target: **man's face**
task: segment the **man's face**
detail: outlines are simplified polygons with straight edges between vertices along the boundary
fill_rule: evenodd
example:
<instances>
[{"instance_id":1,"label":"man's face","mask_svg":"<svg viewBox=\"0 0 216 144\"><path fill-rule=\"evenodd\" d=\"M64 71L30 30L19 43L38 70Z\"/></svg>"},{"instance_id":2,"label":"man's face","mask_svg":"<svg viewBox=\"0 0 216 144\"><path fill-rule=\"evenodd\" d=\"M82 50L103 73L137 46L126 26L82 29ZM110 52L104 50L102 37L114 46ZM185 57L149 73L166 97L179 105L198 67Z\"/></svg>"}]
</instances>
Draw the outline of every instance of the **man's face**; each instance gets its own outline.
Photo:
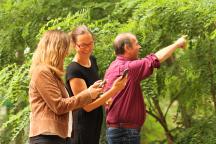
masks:
<instances>
[{"instance_id":1,"label":"man's face","mask_svg":"<svg viewBox=\"0 0 216 144\"><path fill-rule=\"evenodd\" d=\"M128 52L129 52L130 58L133 59L133 60L138 59L139 51L139 50L141 47L138 42L136 37L135 36L131 36L130 41L131 39L131 46Z\"/></svg>"}]
</instances>

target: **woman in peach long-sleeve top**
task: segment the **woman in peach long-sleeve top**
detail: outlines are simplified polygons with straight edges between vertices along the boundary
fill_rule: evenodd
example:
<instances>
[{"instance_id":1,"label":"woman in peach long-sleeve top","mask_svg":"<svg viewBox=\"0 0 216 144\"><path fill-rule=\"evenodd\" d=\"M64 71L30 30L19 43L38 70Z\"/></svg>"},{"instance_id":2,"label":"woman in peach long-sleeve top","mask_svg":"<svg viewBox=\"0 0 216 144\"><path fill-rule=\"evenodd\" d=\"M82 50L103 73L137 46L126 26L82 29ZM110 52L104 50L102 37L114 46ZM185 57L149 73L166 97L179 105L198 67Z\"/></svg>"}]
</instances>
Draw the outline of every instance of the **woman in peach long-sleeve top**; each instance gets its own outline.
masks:
<instances>
[{"instance_id":1,"label":"woman in peach long-sleeve top","mask_svg":"<svg viewBox=\"0 0 216 144\"><path fill-rule=\"evenodd\" d=\"M71 137L72 114L71 111L78 108L82 107L94 101L102 91L102 88L99 88L100 81L96 82L87 89L76 95L72 97L69 97L64 86L64 84L61 78L64 73L63 65L64 59L68 53L70 43L69 36L65 33L61 31L57 30L52 30L46 32L41 39L35 52L34 53L30 70L31 81L29 87L29 99L31 112L30 115L30 130L29 134L30 140L30 144L67 144L67 137ZM110 95L114 92L116 92L124 88L126 81L126 79L121 80L119 77L113 84L113 89L105 95Z\"/></svg>"},{"instance_id":2,"label":"woman in peach long-sleeve top","mask_svg":"<svg viewBox=\"0 0 216 144\"><path fill-rule=\"evenodd\" d=\"M70 137L71 131L71 125L68 123L72 123L72 116L70 111L77 108L82 107L87 104L91 103L93 99L95 99L101 91L101 88L98 88L99 82L97 82L88 89L73 97L68 97L61 77L64 73L63 67L64 59L67 54L69 49L70 41L67 34L61 31L56 30L52 30L45 33L40 41L36 50L33 56L32 64L30 69L30 73L31 79L29 87L29 99L31 112L30 115L30 130L29 134L30 140L30 144L66 144L66 138Z\"/></svg>"}]
</instances>

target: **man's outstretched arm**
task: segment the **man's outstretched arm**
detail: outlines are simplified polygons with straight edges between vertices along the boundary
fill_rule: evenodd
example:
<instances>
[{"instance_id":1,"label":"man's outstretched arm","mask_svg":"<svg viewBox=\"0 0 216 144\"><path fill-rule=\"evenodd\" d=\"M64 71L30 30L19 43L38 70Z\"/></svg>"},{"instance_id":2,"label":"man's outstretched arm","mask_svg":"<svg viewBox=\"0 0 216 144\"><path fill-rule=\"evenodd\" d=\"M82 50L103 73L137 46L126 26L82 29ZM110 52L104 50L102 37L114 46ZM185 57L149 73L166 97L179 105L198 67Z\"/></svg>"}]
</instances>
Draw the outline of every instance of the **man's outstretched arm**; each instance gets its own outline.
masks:
<instances>
[{"instance_id":1,"label":"man's outstretched arm","mask_svg":"<svg viewBox=\"0 0 216 144\"><path fill-rule=\"evenodd\" d=\"M176 41L176 42L164 48L163 48L155 53L156 56L160 62L161 63L163 62L172 55L173 52L178 48L185 48L186 46L186 36L183 36Z\"/></svg>"}]
</instances>

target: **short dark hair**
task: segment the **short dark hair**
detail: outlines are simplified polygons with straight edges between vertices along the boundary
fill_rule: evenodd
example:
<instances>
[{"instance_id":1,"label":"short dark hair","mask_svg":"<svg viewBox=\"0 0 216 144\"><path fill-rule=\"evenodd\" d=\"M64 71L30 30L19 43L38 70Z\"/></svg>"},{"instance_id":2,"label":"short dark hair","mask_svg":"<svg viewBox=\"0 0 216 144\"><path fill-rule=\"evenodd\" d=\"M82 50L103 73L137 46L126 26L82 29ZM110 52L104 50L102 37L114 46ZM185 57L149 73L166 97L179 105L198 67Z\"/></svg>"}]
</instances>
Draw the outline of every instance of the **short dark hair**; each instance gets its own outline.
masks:
<instances>
[{"instance_id":1,"label":"short dark hair","mask_svg":"<svg viewBox=\"0 0 216 144\"><path fill-rule=\"evenodd\" d=\"M115 54L117 55L124 54L125 50L124 49L125 45L127 45L131 46L131 42L129 38L125 39L123 39L117 42L118 43L114 43L114 45L113 45L115 49Z\"/></svg>"},{"instance_id":2,"label":"short dark hair","mask_svg":"<svg viewBox=\"0 0 216 144\"><path fill-rule=\"evenodd\" d=\"M123 34L119 34L114 41L113 46L115 50L115 54L117 55L124 54L125 52L124 47L126 46L124 45L129 45L130 47L132 46L131 39L132 34L130 33L121 33Z\"/></svg>"}]
</instances>

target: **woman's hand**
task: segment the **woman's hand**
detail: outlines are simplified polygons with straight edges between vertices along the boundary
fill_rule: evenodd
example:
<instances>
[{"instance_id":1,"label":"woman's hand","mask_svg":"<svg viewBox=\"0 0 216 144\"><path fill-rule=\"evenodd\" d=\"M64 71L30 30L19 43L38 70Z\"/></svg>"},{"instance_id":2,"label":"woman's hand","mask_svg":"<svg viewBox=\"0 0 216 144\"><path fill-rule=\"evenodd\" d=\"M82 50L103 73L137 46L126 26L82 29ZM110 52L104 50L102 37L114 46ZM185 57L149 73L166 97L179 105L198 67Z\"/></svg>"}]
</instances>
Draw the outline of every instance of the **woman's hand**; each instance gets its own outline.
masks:
<instances>
[{"instance_id":1,"label":"woman's hand","mask_svg":"<svg viewBox=\"0 0 216 144\"><path fill-rule=\"evenodd\" d=\"M125 78L122 78L123 76L118 77L114 82L111 89L115 89L117 91L122 91L120 90L124 89L125 86L127 82L127 76L127 75L123 77Z\"/></svg>"},{"instance_id":2,"label":"woman's hand","mask_svg":"<svg viewBox=\"0 0 216 144\"><path fill-rule=\"evenodd\" d=\"M105 103L106 106L111 106L111 105L113 101L111 97L110 99L108 99Z\"/></svg>"},{"instance_id":3,"label":"woman's hand","mask_svg":"<svg viewBox=\"0 0 216 144\"><path fill-rule=\"evenodd\" d=\"M97 81L92 85L88 88L89 93L92 99L96 99L101 92L102 94L102 88L99 87L99 86L102 81L103 80L99 80Z\"/></svg>"}]
</instances>

